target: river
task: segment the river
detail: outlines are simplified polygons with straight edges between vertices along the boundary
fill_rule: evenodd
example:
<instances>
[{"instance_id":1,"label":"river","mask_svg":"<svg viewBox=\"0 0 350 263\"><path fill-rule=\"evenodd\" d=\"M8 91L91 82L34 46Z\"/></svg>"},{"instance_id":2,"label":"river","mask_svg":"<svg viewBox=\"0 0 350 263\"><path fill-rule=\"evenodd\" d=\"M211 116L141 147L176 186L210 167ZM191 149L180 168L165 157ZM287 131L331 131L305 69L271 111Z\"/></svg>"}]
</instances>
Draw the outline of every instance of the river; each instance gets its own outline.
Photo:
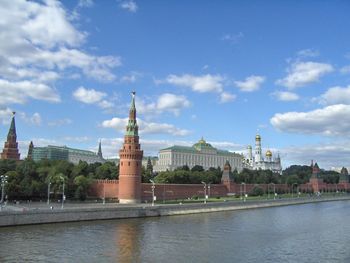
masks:
<instances>
[{"instance_id":1,"label":"river","mask_svg":"<svg viewBox=\"0 0 350 263\"><path fill-rule=\"evenodd\" d=\"M71 223L38 225L0 228L0 262L138 262L220 262L350 262L350 201L339 201L239 211L233 211L180 216Z\"/></svg>"}]
</instances>

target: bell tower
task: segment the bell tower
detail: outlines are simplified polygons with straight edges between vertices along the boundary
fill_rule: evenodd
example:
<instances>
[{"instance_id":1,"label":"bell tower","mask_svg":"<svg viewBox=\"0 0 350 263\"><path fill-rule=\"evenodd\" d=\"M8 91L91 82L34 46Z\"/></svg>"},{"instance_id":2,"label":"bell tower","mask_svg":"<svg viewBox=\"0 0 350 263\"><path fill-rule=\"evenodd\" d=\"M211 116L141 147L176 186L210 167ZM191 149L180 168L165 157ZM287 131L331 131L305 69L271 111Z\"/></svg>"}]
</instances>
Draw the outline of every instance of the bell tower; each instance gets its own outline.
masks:
<instances>
[{"instance_id":1,"label":"bell tower","mask_svg":"<svg viewBox=\"0 0 350 263\"><path fill-rule=\"evenodd\" d=\"M135 96L135 92L131 92L132 96L131 104L129 112L129 118L128 123L126 127L126 132L124 138L124 142L122 147L119 152L120 161L119 170L119 202L126 204L133 204L141 202L141 172L143 152L140 146L138 132L138 127L136 117Z\"/></svg>"}]
</instances>

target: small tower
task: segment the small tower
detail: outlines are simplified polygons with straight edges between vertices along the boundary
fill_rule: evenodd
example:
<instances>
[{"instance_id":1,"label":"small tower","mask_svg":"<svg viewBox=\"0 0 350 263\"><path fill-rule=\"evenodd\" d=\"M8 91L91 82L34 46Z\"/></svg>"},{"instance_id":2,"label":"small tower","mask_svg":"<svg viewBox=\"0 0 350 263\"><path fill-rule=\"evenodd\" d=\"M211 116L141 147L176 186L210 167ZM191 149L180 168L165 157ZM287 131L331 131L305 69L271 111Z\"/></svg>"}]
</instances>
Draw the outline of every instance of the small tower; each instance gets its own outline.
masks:
<instances>
[{"instance_id":1,"label":"small tower","mask_svg":"<svg viewBox=\"0 0 350 263\"><path fill-rule=\"evenodd\" d=\"M248 157L249 163L251 163L253 158L252 151L252 146L250 145L247 146Z\"/></svg>"},{"instance_id":2,"label":"small tower","mask_svg":"<svg viewBox=\"0 0 350 263\"><path fill-rule=\"evenodd\" d=\"M227 159L226 162L224 166L222 177L221 179L222 183L229 182L231 181L230 175L231 171L231 167L229 162Z\"/></svg>"},{"instance_id":3,"label":"small tower","mask_svg":"<svg viewBox=\"0 0 350 263\"><path fill-rule=\"evenodd\" d=\"M262 154L261 141L261 137L258 133L255 138L255 162L261 162L262 160Z\"/></svg>"},{"instance_id":4,"label":"small tower","mask_svg":"<svg viewBox=\"0 0 350 263\"><path fill-rule=\"evenodd\" d=\"M126 204L133 204L141 202L141 172L143 152L141 148L139 143L138 128L136 117L135 96L135 92L132 92L132 99L130 108L129 113L129 118L128 123L126 127L126 132L124 138L124 142L122 147L119 152L120 161L119 172L119 202Z\"/></svg>"},{"instance_id":5,"label":"small tower","mask_svg":"<svg viewBox=\"0 0 350 263\"><path fill-rule=\"evenodd\" d=\"M339 182L342 183L349 183L349 176L347 168L343 167L342 168L340 174Z\"/></svg>"},{"instance_id":6,"label":"small tower","mask_svg":"<svg viewBox=\"0 0 350 263\"><path fill-rule=\"evenodd\" d=\"M101 139L99 142L99 146L97 156L101 159L103 159L102 151L101 146Z\"/></svg>"},{"instance_id":7,"label":"small tower","mask_svg":"<svg viewBox=\"0 0 350 263\"><path fill-rule=\"evenodd\" d=\"M314 164L312 160L311 166L312 170L312 174L310 179L309 182L310 183L314 193L320 192L324 187L324 183L323 180L320 176L320 170L318 165L316 161Z\"/></svg>"},{"instance_id":8,"label":"small tower","mask_svg":"<svg viewBox=\"0 0 350 263\"><path fill-rule=\"evenodd\" d=\"M33 149L34 147L32 140L29 145L27 157L27 159L32 160Z\"/></svg>"},{"instance_id":9,"label":"small tower","mask_svg":"<svg viewBox=\"0 0 350 263\"><path fill-rule=\"evenodd\" d=\"M7 140L4 145L3 151L1 154L1 159L18 160L20 159L20 155L18 149L17 137L16 133L15 118L15 112L13 112L12 120L11 123L9 131L7 136Z\"/></svg>"}]
</instances>

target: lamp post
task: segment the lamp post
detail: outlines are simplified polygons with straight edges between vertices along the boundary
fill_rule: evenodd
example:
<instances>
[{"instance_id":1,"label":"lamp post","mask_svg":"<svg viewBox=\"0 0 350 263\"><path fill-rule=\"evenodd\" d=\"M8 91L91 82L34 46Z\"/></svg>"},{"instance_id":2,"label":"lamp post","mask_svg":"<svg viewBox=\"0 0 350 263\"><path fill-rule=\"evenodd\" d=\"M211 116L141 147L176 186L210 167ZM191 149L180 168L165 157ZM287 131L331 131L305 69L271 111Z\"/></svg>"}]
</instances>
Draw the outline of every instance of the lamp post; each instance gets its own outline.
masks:
<instances>
[{"instance_id":1,"label":"lamp post","mask_svg":"<svg viewBox=\"0 0 350 263\"><path fill-rule=\"evenodd\" d=\"M294 196L294 185L297 185L298 188L298 184L297 183L293 183L292 186L292 190L291 188L292 192L292 199Z\"/></svg>"},{"instance_id":2,"label":"lamp post","mask_svg":"<svg viewBox=\"0 0 350 263\"><path fill-rule=\"evenodd\" d=\"M208 198L210 198L210 197L211 191L210 193L211 187L211 183L209 183L208 186Z\"/></svg>"},{"instance_id":3,"label":"lamp post","mask_svg":"<svg viewBox=\"0 0 350 263\"><path fill-rule=\"evenodd\" d=\"M65 190L65 186L64 177L61 177L63 185L62 183L62 200L61 209L65 208L64 207L65 196L65 192L64 192Z\"/></svg>"},{"instance_id":4,"label":"lamp post","mask_svg":"<svg viewBox=\"0 0 350 263\"><path fill-rule=\"evenodd\" d=\"M244 203L246 200L246 185L243 181L241 184L241 196L242 194L242 187L244 191Z\"/></svg>"},{"instance_id":5,"label":"lamp post","mask_svg":"<svg viewBox=\"0 0 350 263\"><path fill-rule=\"evenodd\" d=\"M155 183L151 178L150 181L152 184L152 188L151 186L152 190L152 206L154 206L155 196Z\"/></svg>"},{"instance_id":6,"label":"lamp post","mask_svg":"<svg viewBox=\"0 0 350 263\"><path fill-rule=\"evenodd\" d=\"M275 201L275 195L276 193L275 188L275 184L274 183L270 183L269 185L268 183L268 200L270 197L270 185L273 185L274 199Z\"/></svg>"},{"instance_id":7,"label":"lamp post","mask_svg":"<svg viewBox=\"0 0 350 263\"><path fill-rule=\"evenodd\" d=\"M2 190L1 199L0 203L3 203L4 202L5 192L5 185L7 182L8 176L4 175L0 175L2 176L0 178L1 178Z\"/></svg>"},{"instance_id":8,"label":"lamp post","mask_svg":"<svg viewBox=\"0 0 350 263\"><path fill-rule=\"evenodd\" d=\"M51 204L50 203L50 189L51 183L49 178L48 186L47 201L47 205Z\"/></svg>"},{"instance_id":9,"label":"lamp post","mask_svg":"<svg viewBox=\"0 0 350 263\"><path fill-rule=\"evenodd\" d=\"M204 204L206 204L206 197L207 199L206 190L206 183L202 181L201 183L204 184Z\"/></svg>"},{"instance_id":10,"label":"lamp post","mask_svg":"<svg viewBox=\"0 0 350 263\"><path fill-rule=\"evenodd\" d=\"M105 188L106 178L105 181L103 184L103 205L105 205Z\"/></svg>"}]
</instances>

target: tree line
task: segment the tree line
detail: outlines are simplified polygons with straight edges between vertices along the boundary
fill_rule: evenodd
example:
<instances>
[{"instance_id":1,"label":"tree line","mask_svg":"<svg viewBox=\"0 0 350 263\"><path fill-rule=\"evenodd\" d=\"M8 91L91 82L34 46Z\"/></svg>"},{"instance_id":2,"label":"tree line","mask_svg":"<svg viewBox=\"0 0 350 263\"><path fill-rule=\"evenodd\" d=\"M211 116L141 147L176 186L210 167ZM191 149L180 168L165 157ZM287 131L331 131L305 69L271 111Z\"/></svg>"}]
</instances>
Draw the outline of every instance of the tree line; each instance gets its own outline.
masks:
<instances>
[{"instance_id":1,"label":"tree line","mask_svg":"<svg viewBox=\"0 0 350 263\"><path fill-rule=\"evenodd\" d=\"M67 198L72 199L86 200L88 193L88 189L95 179L119 179L119 166L112 162L98 163L89 164L81 161L77 164L70 163L66 161L58 160L42 160L37 162L27 159L19 162L8 160L0 160L0 175L7 175L6 193L9 200L38 199L45 200L47 197L48 184L50 183L50 191L53 198L58 198L62 195L63 180L65 185L65 194ZM167 171L155 173L149 159L147 166L142 168L142 183L148 183L152 180L157 183L184 184L199 184L202 182L216 184L221 183L222 171L220 167L204 170L202 166L197 165L190 169L186 165L178 168L173 171ZM230 173L230 178L237 183L258 184L269 184L269 183L294 185L295 184L303 184L309 181L313 170L309 166L292 165L283 171L282 175L273 172L269 170L255 170L243 169L240 173L235 170ZM320 170L320 177L327 183L339 183L339 172Z\"/></svg>"}]
</instances>

